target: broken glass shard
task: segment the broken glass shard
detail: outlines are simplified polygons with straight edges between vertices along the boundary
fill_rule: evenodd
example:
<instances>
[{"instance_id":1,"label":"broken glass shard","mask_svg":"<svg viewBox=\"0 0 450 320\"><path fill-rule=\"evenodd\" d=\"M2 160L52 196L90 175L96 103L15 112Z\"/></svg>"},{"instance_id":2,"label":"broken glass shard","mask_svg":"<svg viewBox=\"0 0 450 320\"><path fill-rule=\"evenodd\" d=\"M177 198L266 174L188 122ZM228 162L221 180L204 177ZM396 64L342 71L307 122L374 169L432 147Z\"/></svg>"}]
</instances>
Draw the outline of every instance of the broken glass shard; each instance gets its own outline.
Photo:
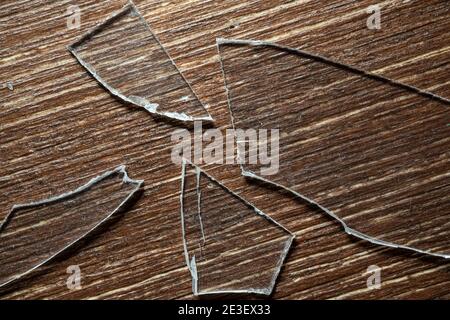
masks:
<instances>
[{"instance_id":1,"label":"broken glass shard","mask_svg":"<svg viewBox=\"0 0 450 320\"><path fill-rule=\"evenodd\" d=\"M181 211L182 231L186 262L192 277L192 290L195 295L225 293L253 293L269 295L272 291L276 280L294 237L292 233L248 202L232 192L196 166L189 163L183 162L181 204Z\"/></svg>"},{"instance_id":2,"label":"broken glass shard","mask_svg":"<svg viewBox=\"0 0 450 320\"><path fill-rule=\"evenodd\" d=\"M15 205L0 226L0 287L12 282L31 272L71 246L97 228L127 203L142 185L143 181L129 179L124 166L120 166L113 170L106 172L73 191L51 198L27 204Z\"/></svg>"},{"instance_id":3,"label":"broken glass shard","mask_svg":"<svg viewBox=\"0 0 450 320\"><path fill-rule=\"evenodd\" d=\"M260 41L230 40L218 39L218 46L233 123L236 129L279 129L279 149L273 151L279 153L277 170L263 176L262 163L243 163L241 167L244 175L281 186L322 209L342 224L347 233L377 244L406 249L446 258L450 258L450 155L449 100L419 89L298 50ZM237 150L244 150L240 158L246 159L248 151L244 145ZM260 156L264 149L258 149Z\"/></svg>"},{"instance_id":4,"label":"broken glass shard","mask_svg":"<svg viewBox=\"0 0 450 320\"><path fill-rule=\"evenodd\" d=\"M144 108L151 113L183 121L204 120L208 121L212 119L188 83L178 69L175 64L152 31L131 0L124 8L97 26L68 48L84 68L113 95L130 104Z\"/></svg>"},{"instance_id":5,"label":"broken glass shard","mask_svg":"<svg viewBox=\"0 0 450 320\"><path fill-rule=\"evenodd\" d=\"M14 89L14 86L12 81L7 81L6 83L6 87L11 91L15 90Z\"/></svg>"}]
</instances>

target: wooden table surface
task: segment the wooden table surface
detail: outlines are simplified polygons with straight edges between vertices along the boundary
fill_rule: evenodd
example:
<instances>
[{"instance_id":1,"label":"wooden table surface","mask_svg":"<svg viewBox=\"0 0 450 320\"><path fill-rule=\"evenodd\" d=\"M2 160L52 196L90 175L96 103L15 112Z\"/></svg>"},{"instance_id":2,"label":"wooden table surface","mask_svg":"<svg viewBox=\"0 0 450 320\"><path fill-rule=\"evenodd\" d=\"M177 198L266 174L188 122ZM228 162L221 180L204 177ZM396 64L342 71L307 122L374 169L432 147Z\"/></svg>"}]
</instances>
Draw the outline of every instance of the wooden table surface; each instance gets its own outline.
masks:
<instances>
[{"instance_id":1,"label":"wooden table surface","mask_svg":"<svg viewBox=\"0 0 450 320\"><path fill-rule=\"evenodd\" d=\"M124 164L132 178L145 180L144 192L135 203L88 239L20 281L0 290L1 299L192 299L191 278L184 261L179 210L180 168L171 162L171 134L180 124L155 118L143 110L130 107L114 98L91 77L69 52L66 47L124 5L127 1L49 1L37 0L19 1L5 0L0 5L0 218L4 218L14 204L31 202L72 190L108 169ZM231 126L215 42L216 37L268 40L319 54L450 98L450 8L447 0L415 1L211 1L189 0L175 1L135 0L136 5L196 92L221 129ZM347 235L338 224L322 212L282 190L251 182L242 177L237 165L209 165L202 168L296 234L296 240L281 272L272 299L375 299L379 298L410 299L450 298L450 265L443 259L374 245ZM367 6L379 3L381 10L381 30L369 30L366 26ZM71 290L66 287L67 267L78 264L81 271L81 290ZM67 7L77 4L82 12L80 29L66 29ZM367 268L372 265L381 267L381 289L367 288ZM5 87L8 80L13 84L13 91Z\"/></svg>"}]
</instances>

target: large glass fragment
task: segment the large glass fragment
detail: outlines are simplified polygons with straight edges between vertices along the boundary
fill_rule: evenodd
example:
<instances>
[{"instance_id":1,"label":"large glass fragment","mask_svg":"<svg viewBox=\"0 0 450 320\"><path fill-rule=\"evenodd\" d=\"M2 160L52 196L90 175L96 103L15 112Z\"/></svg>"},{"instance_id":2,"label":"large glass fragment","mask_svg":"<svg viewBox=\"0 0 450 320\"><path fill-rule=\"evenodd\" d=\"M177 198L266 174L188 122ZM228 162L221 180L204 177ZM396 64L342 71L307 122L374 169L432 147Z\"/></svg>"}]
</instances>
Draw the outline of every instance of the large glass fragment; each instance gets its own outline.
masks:
<instances>
[{"instance_id":1,"label":"large glass fragment","mask_svg":"<svg viewBox=\"0 0 450 320\"><path fill-rule=\"evenodd\" d=\"M181 205L181 212L182 230L186 262L192 277L193 293L197 295L223 293L255 293L269 295L272 291L277 277L293 240L294 235L282 226L248 202L232 192L194 165L183 162Z\"/></svg>"},{"instance_id":2,"label":"large glass fragment","mask_svg":"<svg viewBox=\"0 0 450 320\"><path fill-rule=\"evenodd\" d=\"M144 108L151 113L183 121L204 120L212 120L212 119L170 57L150 28L133 3L129 1L121 10L93 29L68 48L84 68L113 95L126 102L136 106Z\"/></svg>"},{"instance_id":3,"label":"large glass fragment","mask_svg":"<svg viewBox=\"0 0 450 320\"><path fill-rule=\"evenodd\" d=\"M346 232L377 244L406 249L446 258L450 258L450 131L449 100L425 91L384 78L305 52L259 41L217 39L233 123L236 129L279 129L279 169L269 175L262 175L262 163L243 163L241 167L244 175L275 184L318 206L342 224ZM244 150L239 158L246 159L250 149L242 145L238 150Z\"/></svg>"},{"instance_id":4,"label":"large glass fragment","mask_svg":"<svg viewBox=\"0 0 450 320\"><path fill-rule=\"evenodd\" d=\"M0 287L12 282L29 273L50 260L96 229L127 203L142 185L143 181L129 179L124 166L120 166L113 170L106 172L73 191L40 201L25 204L15 205L0 226Z\"/></svg>"}]
</instances>

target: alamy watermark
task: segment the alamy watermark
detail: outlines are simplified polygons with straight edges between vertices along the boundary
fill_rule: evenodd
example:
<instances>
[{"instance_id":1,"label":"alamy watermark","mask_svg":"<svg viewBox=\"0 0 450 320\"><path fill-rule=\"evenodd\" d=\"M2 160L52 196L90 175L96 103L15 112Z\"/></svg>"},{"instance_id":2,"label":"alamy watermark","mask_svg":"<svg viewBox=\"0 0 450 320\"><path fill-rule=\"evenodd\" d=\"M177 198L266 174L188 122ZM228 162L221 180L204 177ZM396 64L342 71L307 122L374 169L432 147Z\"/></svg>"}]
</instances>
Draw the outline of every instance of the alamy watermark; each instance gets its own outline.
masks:
<instances>
[{"instance_id":1,"label":"alamy watermark","mask_svg":"<svg viewBox=\"0 0 450 320\"><path fill-rule=\"evenodd\" d=\"M369 278L368 276L366 283L368 289L380 289L381 287L381 268L376 265L370 265L367 269L367 274L369 274Z\"/></svg>"},{"instance_id":2,"label":"alamy watermark","mask_svg":"<svg viewBox=\"0 0 450 320\"><path fill-rule=\"evenodd\" d=\"M69 265L71 266L67 267L66 272L71 275L67 278L66 285L69 290L78 290L82 289L81 284L81 270L79 266L77 265Z\"/></svg>"},{"instance_id":3,"label":"alamy watermark","mask_svg":"<svg viewBox=\"0 0 450 320\"><path fill-rule=\"evenodd\" d=\"M366 13L369 14L369 15L366 21L366 25L368 29L373 30L380 30L381 28L381 8L380 4L373 4L375 5L371 5L366 8ZM405 4L411 1L409 0L404 0L400 3Z\"/></svg>"},{"instance_id":4,"label":"alamy watermark","mask_svg":"<svg viewBox=\"0 0 450 320\"><path fill-rule=\"evenodd\" d=\"M174 131L171 136L171 140L177 144L172 148L171 157L172 161L176 164L180 164L184 158L193 163L198 165L203 164L260 164L260 175L272 175L277 173L279 169L279 129L225 129L225 136L220 129L214 128L208 129L203 132L202 121L194 121L194 133L191 137L191 132L186 129L179 129Z\"/></svg>"},{"instance_id":5,"label":"alamy watermark","mask_svg":"<svg viewBox=\"0 0 450 320\"><path fill-rule=\"evenodd\" d=\"M367 28L371 30L377 30L381 29L381 10L380 6L376 4L377 5L372 5L368 7L367 6L366 12L371 15L367 18L366 24Z\"/></svg>"},{"instance_id":6,"label":"alamy watermark","mask_svg":"<svg viewBox=\"0 0 450 320\"><path fill-rule=\"evenodd\" d=\"M67 29L71 30L74 29L79 29L81 24L81 20L80 9L78 6L74 5L70 5L67 9L67 14L68 16L66 20Z\"/></svg>"}]
</instances>

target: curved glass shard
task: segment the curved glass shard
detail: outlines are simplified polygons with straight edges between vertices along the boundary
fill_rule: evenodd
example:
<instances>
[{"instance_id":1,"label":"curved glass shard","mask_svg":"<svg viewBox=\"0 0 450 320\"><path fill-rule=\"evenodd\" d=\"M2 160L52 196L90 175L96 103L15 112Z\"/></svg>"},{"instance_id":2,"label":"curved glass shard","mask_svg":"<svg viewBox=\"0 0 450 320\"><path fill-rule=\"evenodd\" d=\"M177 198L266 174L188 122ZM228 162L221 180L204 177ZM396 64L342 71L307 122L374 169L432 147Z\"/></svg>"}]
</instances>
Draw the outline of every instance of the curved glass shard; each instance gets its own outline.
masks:
<instances>
[{"instance_id":1,"label":"curved glass shard","mask_svg":"<svg viewBox=\"0 0 450 320\"><path fill-rule=\"evenodd\" d=\"M294 237L289 231L242 198L235 194L194 165L183 162L181 204L181 215L183 239L186 262L191 273L193 291L194 295L225 293L253 293L269 295L272 291L276 280Z\"/></svg>"},{"instance_id":2,"label":"curved glass shard","mask_svg":"<svg viewBox=\"0 0 450 320\"><path fill-rule=\"evenodd\" d=\"M346 232L377 244L406 249L446 258L450 258L450 127L449 100L420 89L367 73L349 66L298 50L259 41L217 39L234 127L240 129L279 129L279 168L271 175L261 175L261 163L252 164L244 163L241 168L244 175L275 184L318 206L342 224Z\"/></svg>"},{"instance_id":3,"label":"curved glass shard","mask_svg":"<svg viewBox=\"0 0 450 320\"><path fill-rule=\"evenodd\" d=\"M128 103L145 109L150 113L184 121L204 120L208 121L213 120L172 60L133 3L129 1L121 10L97 26L68 48L84 68L113 95Z\"/></svg>"},{"instance_id":4,"label":"curved glass shard","mask_svg":"<svg viewBox=\"0 0 450 320\"><path fill-rule=\"evenodd\" d=\"M106 172L73 191L51 198L27 204L15 205L0 226L0 287L10 283L29 273L50 260L93 231L127 203L143 184L142 180L132 180L128 176L124 166L120 166L113 170Z\"/></svg>"}]
</instances>

